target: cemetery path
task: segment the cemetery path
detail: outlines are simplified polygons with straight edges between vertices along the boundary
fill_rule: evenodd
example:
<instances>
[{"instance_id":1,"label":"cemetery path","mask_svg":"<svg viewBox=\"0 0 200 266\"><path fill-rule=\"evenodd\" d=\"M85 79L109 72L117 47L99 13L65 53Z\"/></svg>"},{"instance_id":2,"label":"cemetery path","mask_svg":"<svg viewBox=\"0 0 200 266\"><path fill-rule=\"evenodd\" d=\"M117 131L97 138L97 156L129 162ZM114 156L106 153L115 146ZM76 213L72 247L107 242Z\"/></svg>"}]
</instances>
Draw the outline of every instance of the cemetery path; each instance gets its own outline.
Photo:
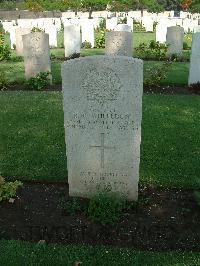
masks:
<instances>
[{"instance_id":1,"label":"cemetery path","mask_svg":"<svg viewBox=\"0 0 200 266\"><path fill-rule=\"evenodd\" d=\"M19 189L14 203L10 203L6 202L0 203L0 238L26 240L36 242L43 240L49 243L64 243L62 244L76 243L99 244L125 247L133 247L140 250L187 250L200 251L200 208L194 199L193 194L194 190L177 189L173 188L169 189L161 187L140 187L139 195L140 195L137 206L133 205L130 209L124 210L123 215L119 223L113 226L105 226L93 223L81 212L75 215L70 215L63 207L69 199L68 194L68 187L66 183L59 184L25 183L23 187ZM84 199L80 199L80 204L86 207L88 201Z\"/></svg>"}]
</instances>

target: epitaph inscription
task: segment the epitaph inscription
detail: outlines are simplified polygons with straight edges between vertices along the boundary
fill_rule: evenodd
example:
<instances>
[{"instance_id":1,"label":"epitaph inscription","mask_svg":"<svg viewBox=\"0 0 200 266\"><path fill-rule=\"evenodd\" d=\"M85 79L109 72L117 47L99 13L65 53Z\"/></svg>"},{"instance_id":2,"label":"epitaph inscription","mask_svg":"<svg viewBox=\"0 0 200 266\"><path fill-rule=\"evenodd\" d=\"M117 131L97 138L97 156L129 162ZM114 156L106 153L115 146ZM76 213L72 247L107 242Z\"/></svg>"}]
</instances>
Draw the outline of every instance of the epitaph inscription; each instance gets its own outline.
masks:
<instances>
[{"instance_id":1,"label":"epitaph inscription","mask_svg":"<svg viewBox=\"0 0 200 266\"><path fill-rule=\"evenodd\" d=\"M62 66L63 93L65 135L66 144L69 191L71 196L89 197L100 190L109 187L112 191L124 194L128 199L137 200L139 173L141 130L143 69L143 63L141 60L123 56L93 56L67 61Z\"/></svg>"}]
</instances>

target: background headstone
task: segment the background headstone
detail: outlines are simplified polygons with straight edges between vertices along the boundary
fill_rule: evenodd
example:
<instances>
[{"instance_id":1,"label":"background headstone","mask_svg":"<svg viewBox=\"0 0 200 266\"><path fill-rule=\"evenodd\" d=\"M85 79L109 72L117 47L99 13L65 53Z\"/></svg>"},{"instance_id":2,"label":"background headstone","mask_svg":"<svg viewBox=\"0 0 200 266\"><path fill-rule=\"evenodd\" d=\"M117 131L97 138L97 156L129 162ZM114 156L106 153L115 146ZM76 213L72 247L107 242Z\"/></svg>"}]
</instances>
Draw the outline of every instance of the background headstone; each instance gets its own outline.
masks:
<instances>
[{"instance_id":1,"label":"background headstone","mask_svg":"<svg viewBox=\"0 0 200 266\"><path fill-rule=\"evenodd\" d=\"M198 33L193 34L192 47L191 51L190 64L189 79L188 84L190 85L195 83L200 82L200 32L196 32Z\"/></svg>"},{"instance_id":2,"label":"background headstone","mask_svg":"<svg viewBox=\"0 0 200 266\"><path fill-rule=\"evenodd\" d=\"M174 54L181 55L182 53L183 47L184 29L182 27L178 26L167 27L167 33L166 42L169 46L167 50L167 55L169 56Z\"/></svg>"},{"instance_id":3,"label":"background headstone","mask_svg":"<svg viewBox=\"0 0 200 266\"><path fill-rule=\"evenodd\" d=\"M91 56L83 58L70 60L62 64L62 73L63 87L65 136L67 148L67 156L69 192L70 196L91 197L93 193L97 193L106 188L110 188L112 191L121 193L131 200L137 200L138 194L139 167L140 157L141 128L142 106L143 80L143 64L142 60L123 56Z\"/></svg>"},{"instance_id":4,"label":"background headstone","mask_svg":"<svg viewBox=\"0 0 200 266\"><path fill-rule=\"evenodd\" d=\"M118 24L114 29L114 31L120 31L131 32L131 27L129 25L125 24Z\"/></svg>"},{"instance_id":5,"label":"background headstone","mask_svg":"<svg viewBox=\"0 0 200 266\"><path fill-rule=\"evenodd\" d=\"M133 54L133 34L130 32L113 31L111 32L106 32L105 39L105 54L108 55L115 55L132 56Z\"/></svg>"},{"instance_id":6,"label":"background headstone","mask_svg":"<svg viewBox=\"0 0 200 266\"><path fill-rule=\"evenodd\" d=\"M117 17L112 17L114 18L106 19L106 29L109 30L114 30L114 29L117 25L118 20Z\"/></svg>"},{"instance_id":7,"label":"background headstone","mask_svg":"<svg viewBox=\"0 0 200 266\"><path fill-rule=\"evenodd\" d=\"M92 19L89 19L85 20L82 24L82 28L81 26L82 32L82 43L87 42L89 42L91 44L91 48L94 48L94 28L93 21Z\"/></svg>"},{"instance_id":8,"label":"background headstone","mask_svg":"<svg viewBox=\"0 0 200 266\"><path fill-rule=\"evenodd\" d=\"M64 28L64 39L65 53L65 57L69 57L73 55L74 54L80 54L80 41L81 43L80 36L80 28L79 26L69 25Z\"/></svg>"},{"instance_id":9,"label":"background headstone","mask_svg":"<svg viewBox=\"0 0 200 266\"><path fill-rule=\"evenodd\" d=\"M165 43L166 42L167 26L165 23L159 23L158 25L157 23L156 30L156 41L161 43Z\"/></svg>"},{"instance_id":10,"label":"background headstone","mask_svg":"<svg viewBox=\"0 0 200 266\"><path fill-rule=\"evenodd\" d=\"M50 47L57 47L57 29L55 25L50 25L46 27L45 28L45 33L49 34L49 43Z\"/></svg>"},{"instance_id":11,"label":"background headstone","mask_svg":"<svg viewBox=\"0 0 200 266\"><path fill-rule=\"evenodd\" d=\"M38 73L43 72L47 72L47 71L51 72L50 52L49 43L49 35L45 33L41 32L34 32L36 33L31 33L23 36L24 57L25 72L25 76L27 80L31 77L35 77Z\"/></svg>"},{"instance_id":12,"label":"background headstone","mask_svg":"<svg viewBox=\"0 0 200 266\"><path fill-rule=\"evenodd\" d=\"M15 30L16 46L16 52L18 56L23 56L23 45L22 36L27 34L31 32L31 29L29 28L16 28Z\"/></svg>"}]
</instances>

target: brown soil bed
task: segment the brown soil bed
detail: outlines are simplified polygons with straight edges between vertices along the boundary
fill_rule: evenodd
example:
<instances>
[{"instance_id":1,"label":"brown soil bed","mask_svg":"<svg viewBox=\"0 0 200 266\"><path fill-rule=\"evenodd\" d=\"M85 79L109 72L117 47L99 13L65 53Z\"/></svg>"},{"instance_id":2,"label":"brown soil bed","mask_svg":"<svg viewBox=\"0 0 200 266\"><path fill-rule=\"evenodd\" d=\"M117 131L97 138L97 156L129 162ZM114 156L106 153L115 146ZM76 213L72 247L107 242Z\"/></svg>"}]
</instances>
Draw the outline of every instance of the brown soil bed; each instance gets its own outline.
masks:
<instances>
[{"instance_id":1,"label":"brown soil bed","mask_svg":"<svg viewBox=\"0 0 200 266\"><path fill-rule=\"evenodd\" d=\"M142 250L175 250L200 251L200 208L194 199L192 190L176 189L168 189L156 187L140 187L139 194L141 197L137 206L123 212L120 222L113 226L104 226L100 224L94 223L83 213L71 215L61 207L61 203L65 198L66 203L69 199L68 194L68 186L65 184L55 184L25 183L23 187L19 189L14 203L10 203L6 202L0 203L0 238L7 239L15 239L26 240L36 242L44 240L48 243L56 243L69 244L71 243L80 244L84 243L93 245L98 244L126 247L131 247ZM88 201L82 199L81 202L86 205Z\"/></svg>"}]
</instances>

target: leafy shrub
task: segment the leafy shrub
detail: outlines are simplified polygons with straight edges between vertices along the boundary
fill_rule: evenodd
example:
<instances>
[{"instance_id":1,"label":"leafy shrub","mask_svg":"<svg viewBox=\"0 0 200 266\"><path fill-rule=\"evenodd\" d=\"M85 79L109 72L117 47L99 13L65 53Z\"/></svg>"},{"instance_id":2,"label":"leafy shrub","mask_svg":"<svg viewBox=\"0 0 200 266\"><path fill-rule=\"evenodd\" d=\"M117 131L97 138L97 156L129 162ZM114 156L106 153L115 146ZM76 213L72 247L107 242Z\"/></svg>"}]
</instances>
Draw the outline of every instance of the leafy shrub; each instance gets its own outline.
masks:
<instances>
[{"instance_id":1,"label":"leafy shrub","mask_svg":"<svg viewBox=\"0 0 200 266\"><path fill-rule=\"evenodd\" d=\"M160 82L166 78L170 65L171 67L171 62L167 61L168 62L164 62L162 66L158 65L154 65L150 67L149 67L145 70L144 81L144 85L148 87L157 86L161 83Z\"/></svg>"},{"instance_id":2,"label":"leafy shrub","mask_svg":"<svg viewBox=\"0 0 200 266\"><path fill-rule=\"evenodd\" d=\"M39 32L44 32L44 30L40 28L37 27L33 27L31 31L32 33Z\"/></svg>"},{"instance_id":3,"label":"leafy shrub","mask_svg":"<svg viewBox=\"0 0 200 266\"><path fill-rule=\"evenodd\" d=\"M143 24L137 21L134 21L133 25L134 29L133 27L134 32L145 32L146 30L144 26L142 25Z\"/></svg>"},{"instance_id":4,"label":"leafy shrub","mask_svg":"<svg viewBox=\"0 0 200 266\"><path fill-rule=\"evenodd\" d=\"M23 61L23 57L21 56L13 56L10 58L12 62L22 62Z\"/></svg>"},{"instance_id":5,"label":"leafy shrub","mask_svg":"<svg viewBox=\"0 0 200 266\"><path fill-rule=\"evenodd\" d=\"M95 38L95 43L97 48L105 48L105 33L106 31L105 30L101 30L97 36Z\"/></svg>"},{"instance_id":6,"label":"leafy shrub","mask_svg":"<svg viewBox=\"0 0 200 266\"><path fill-rule=\"evenodd\" d=\"M35 77L33 77L26 81L28 82L26 83L29 89L34 90L39 90L43 89L48 86L48 85L50 82L50 72L41 72Z\"/></svg>"},{"instance_id":7,"label":"leafy shrub","mask_svg":"<svg viewBox=\"0 0 200 266\"><path fill-rule=\"evenodd\" d=\"M200 94L200 82L196 82L198 83L191 84L188 88L190 92L191 90L191 92L196 94Z\"/></svg>"},{"instance_id":8,"label":"leafy shrub","mask_svg":"<svg viewBox=\"0 0 200 266\"><path fill-rule=\"evenodd\" d=\"M200 191L195 191L193 194L195 200L199 206L200 208Z\"/></svg>"},{"instance_id":9,"label":"leafy shrub","mask_svg":"<svg viewBox=\"0 0 200 266\"><path fill-rule=\"evenodd\" d=\"M11 52L9 46L4 44L4 42L5 38L3 33L0 33L0 61L4 60L8 60L10 58L11 54Z\"/></svg>"},{"instance_id":10,"label":"leafy shrub","mask_svg":"<svg viewBox=\"0 0 200 266\"><path fill-rule=\"evenodd\" d=\"M3 27L3 25L0 21L0 33L5 33L5 31Z\"/></svg>"},{"instance_id":11,"label":"leafy shrub","mask_svg":"<svg viewBox=\"0 0 200 266\"><path fill-rule=\"evenodd\" d=\"M8 83L8 81L6 77L6 73L3 71L1 71L0 74L0 90L4 90L7 89Z\"/></svg>"},{"instance_id":12,"label":"leafy shrub","mask_svg":"<svg viewBox=\"0 0 200 266\"><path fill-rule=\"evenodd\" d=\"M153 22L153 31L157 30L156 29L157 24L158 26L158 22Z\"/></svg>"},{"instance_id":13,"label":"leafy shrub","mask_svg":"<svg viewBox=\"0 0 200 266\"><path fill-rule=\"evenodd\" d=\"M64 209L68 211L67 212L71 215L74 215L82 211L83 211L83 207L81 206L80 201L76 198L74 198L68 201L63 204L62 204Z\"/></svg>"},{"instance_id":14,"label":"leafy shrub","mask_svg":"<svg viewBox=\"0 0 200 266\"><path fill-rule=\"evenodd\" d=\"M189 48L188 43L187 42L183 42L183 50L188 50Z\"/></svg>"},{"instance_id":15,"label":"leafy shrub","mask_svg":"<svg viewBox=\"0 0 200 266\"><path fill-rule=\"evenodd\" d=\"M18 187L23 185L22 182L18 181L10 182L5 182L5 180L1 175L0 178L0 202L5 200L9 200L12 197L16 196L16 192Z\"/></svg>"},{"instance_id":16,"label":"leafy shrub","mask_svg":"<svg viewBox=\"0 0 200 266\"><path fill-rule=\"evenodd\" d=\"M104 191L97 194L95 195L90 199L88 207L87 213L90 219L94 222L98 222L104 225L108 224L112 225L118 222L122 214L122 212L125 207L125 200L121 197L120 197L115 194L110 192L111 193L105 192Z\"/></svg>"},{"instance_id":17,"label":"leafy shrub","mask_svg":"<svg viewBox=\"0 0 200 266\"><path fill-rule=\"evenodd\" d=\"M123 18L121 18L118 20L118 24L127 24L127 17Z\"/></svg>"},{"instance_id":18,"label":"leafy shrub","mask_svg":"<svg viewBox=\"0 0 200 266\"><path fill-rule=\"evenodd\" d=\"M106 28L106 19L105 18L101 18L98 29L101 30L107 29Z\"/></svg>"},{"instance_id":19,"label":"leafy shrub","mask_svg":"<svg viewBox=\"0 0 200 266\"><path fill-rule=\"evenodd\" d=\"M90 42L85 41L85 42L82 43L82 48L87 49L91 48L92 46Z\"/></svg>"},{"instance_id":20,"label":"leafy shrub","mask_svg":"<svg viewBox=\"0 0 200 266\"><path fill-rule=\"evenodd\" d=\"M147 58L150 59L155 59L159 60L167 58L166 57L166 56L168 45L157 42L153 40L148 44L142 43L138 46L140 47L135 48L135 50L138 56L145 59Z\"/></svg>"}]
</instances>

